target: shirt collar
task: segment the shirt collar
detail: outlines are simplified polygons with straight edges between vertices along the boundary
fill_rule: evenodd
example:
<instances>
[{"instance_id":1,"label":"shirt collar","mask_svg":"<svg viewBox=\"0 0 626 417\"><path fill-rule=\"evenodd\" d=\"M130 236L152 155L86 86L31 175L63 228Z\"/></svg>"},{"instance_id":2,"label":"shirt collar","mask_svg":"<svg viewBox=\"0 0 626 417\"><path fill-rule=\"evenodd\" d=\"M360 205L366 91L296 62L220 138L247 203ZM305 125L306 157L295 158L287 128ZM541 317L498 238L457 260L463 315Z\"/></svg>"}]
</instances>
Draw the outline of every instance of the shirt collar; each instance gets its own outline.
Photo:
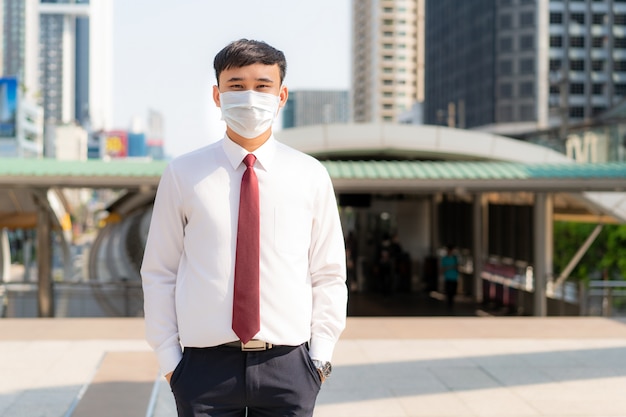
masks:
<instances>
[{"instance_id":1,"label":"shirt collar","mask_svg":"<svg viewBox=\"0 0 626 417\"><path fill-rule=\"evenodd\" d=\"M275 156L277 147L277 142L272 134L264 144L251 153L254 154L260 167L267 171L269 171ZM234 170L236 170L243 161L244 157L250 153L249 152L237 144L225 135L222 141L222 146L227 157Z\"/></svg>"}]
</instances>

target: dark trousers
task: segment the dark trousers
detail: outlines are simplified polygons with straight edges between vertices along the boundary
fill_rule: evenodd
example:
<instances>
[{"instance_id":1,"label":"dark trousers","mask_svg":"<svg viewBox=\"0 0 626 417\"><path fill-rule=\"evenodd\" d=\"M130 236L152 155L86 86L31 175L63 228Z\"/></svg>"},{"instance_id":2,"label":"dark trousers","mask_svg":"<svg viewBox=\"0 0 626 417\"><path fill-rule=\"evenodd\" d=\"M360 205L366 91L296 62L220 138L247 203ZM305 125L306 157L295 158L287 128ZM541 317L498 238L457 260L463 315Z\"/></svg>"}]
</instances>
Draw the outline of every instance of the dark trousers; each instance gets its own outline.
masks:
<instances>
[{"instance_id":1,"label":"dark trousers","mask_svg":"<svg viewBox=\"0 0 626 417\"><path fill-rule=\"evenodd\" d=\"M182 359L172 374L171 386L176 402L179 417L253 417L312 416L315 402L321 386L321 379L308 353L306 345L299 346L280 346L269 350L256 352L243 352L237 349L228 347L198 348L185 348Z\"/></svg>"},{"instance_id":2,"label":"dark trousers","mask_svg":"<svg viewBox=\"0 0 626 417\"><path fill-rule=\"evenodd\" d=\"M445 286L446 300L448 309L452 309L454 305L454 299L457 292L457 288L458 284L456 280L445 280Z\"/></svg>"}]
</instances>

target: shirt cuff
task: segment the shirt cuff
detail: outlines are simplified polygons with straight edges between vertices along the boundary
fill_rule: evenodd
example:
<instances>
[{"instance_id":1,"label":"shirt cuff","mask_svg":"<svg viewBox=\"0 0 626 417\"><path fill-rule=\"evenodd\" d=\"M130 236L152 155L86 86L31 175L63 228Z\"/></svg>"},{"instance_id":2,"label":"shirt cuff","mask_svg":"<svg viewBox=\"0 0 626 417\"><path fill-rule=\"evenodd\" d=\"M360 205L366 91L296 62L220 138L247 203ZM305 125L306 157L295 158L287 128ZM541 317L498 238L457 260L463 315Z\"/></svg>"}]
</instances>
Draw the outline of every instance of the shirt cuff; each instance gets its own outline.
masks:
<instances>
[{"instance_id":1,"label":"shirt cuff","mask_svg":"<svg viewBox=\"0 0 626 417\"><path fill-rule=\"evenodd\" d=\"M324 362L331 361L336 342L328 339L312 337L309 352L311 359L319 360Z\"/></svg>"},{"instance_id":2,"label":"shirt cuff","mask_svg":"<svg viewBox=\"0 0 626 417\"><path fill-rule=\"evenodd\" d=\"M174 346L157 352L157 357L161 371L165 375L171 372L173 372L176 367L182 358L182 348Z\"/></svg>"}]
</instances>

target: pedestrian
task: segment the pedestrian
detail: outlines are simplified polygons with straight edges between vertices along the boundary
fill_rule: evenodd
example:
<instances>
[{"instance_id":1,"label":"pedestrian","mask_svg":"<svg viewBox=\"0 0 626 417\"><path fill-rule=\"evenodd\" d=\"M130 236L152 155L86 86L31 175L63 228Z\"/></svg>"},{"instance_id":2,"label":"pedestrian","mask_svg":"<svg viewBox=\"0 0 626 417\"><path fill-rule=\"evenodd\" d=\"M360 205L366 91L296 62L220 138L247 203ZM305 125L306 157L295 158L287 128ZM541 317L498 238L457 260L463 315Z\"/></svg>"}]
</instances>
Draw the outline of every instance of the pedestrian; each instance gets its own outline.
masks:
<instances>
[{"instance_id":1,"label":"pedestrian","mask_svg":"<svg viewBox=\"0 0 626 417\"><path fill-rule=\"evenodd\" d=\"M458 271L459 264L457 256L453 253L454 247L451 243L446 246L446 254L442 257L441 264L442 271L443 273L447 307L449 311L453 310L455 298L458 286L459 269Z\"/></svg>"},{"instance_id":2,"label":"pedestrian","mask_svg":"<svg viewBox=\"0 0 626 417\"><path fill-rule=\"evenodd\" d=\"M323 165L316 160L277 141L272 133L272 123L289 96L285 84L286 60L282 52L261 41L241 39L229 44L215 56L214 66L217 83L213 88L213 98L226 124L225 136L219 141L174 159L163 172L155 200L141 272L143 282L146 337L174 394L179 416L311 416L320 387L331 371L331 359L335 345L345 325L347 297L344 241L332 183Z\"/></svg>"}]
</instances>

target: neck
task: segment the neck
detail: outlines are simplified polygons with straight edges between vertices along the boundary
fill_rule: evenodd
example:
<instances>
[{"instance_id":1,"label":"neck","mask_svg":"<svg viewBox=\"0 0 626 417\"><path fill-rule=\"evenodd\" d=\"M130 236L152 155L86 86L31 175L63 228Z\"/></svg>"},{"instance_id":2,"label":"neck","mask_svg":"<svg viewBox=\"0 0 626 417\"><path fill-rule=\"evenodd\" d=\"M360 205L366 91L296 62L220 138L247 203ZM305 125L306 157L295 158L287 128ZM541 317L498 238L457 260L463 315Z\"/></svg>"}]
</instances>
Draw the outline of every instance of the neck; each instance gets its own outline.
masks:
<instances>
[{"instance_id":1,"label":"neck","mask_svg":"<svg viewBox=\"0 0 626 417\"><path fill-rule=\"evenodd\" d=\"M257 149L265 143L271 137L272 133L271 128L259 136L254 138L246 138L238 134L229 127L227 125L226 133L229 139L236 143L243 148L249 152L252 152Z\"/></svg>"}]
</instances>

